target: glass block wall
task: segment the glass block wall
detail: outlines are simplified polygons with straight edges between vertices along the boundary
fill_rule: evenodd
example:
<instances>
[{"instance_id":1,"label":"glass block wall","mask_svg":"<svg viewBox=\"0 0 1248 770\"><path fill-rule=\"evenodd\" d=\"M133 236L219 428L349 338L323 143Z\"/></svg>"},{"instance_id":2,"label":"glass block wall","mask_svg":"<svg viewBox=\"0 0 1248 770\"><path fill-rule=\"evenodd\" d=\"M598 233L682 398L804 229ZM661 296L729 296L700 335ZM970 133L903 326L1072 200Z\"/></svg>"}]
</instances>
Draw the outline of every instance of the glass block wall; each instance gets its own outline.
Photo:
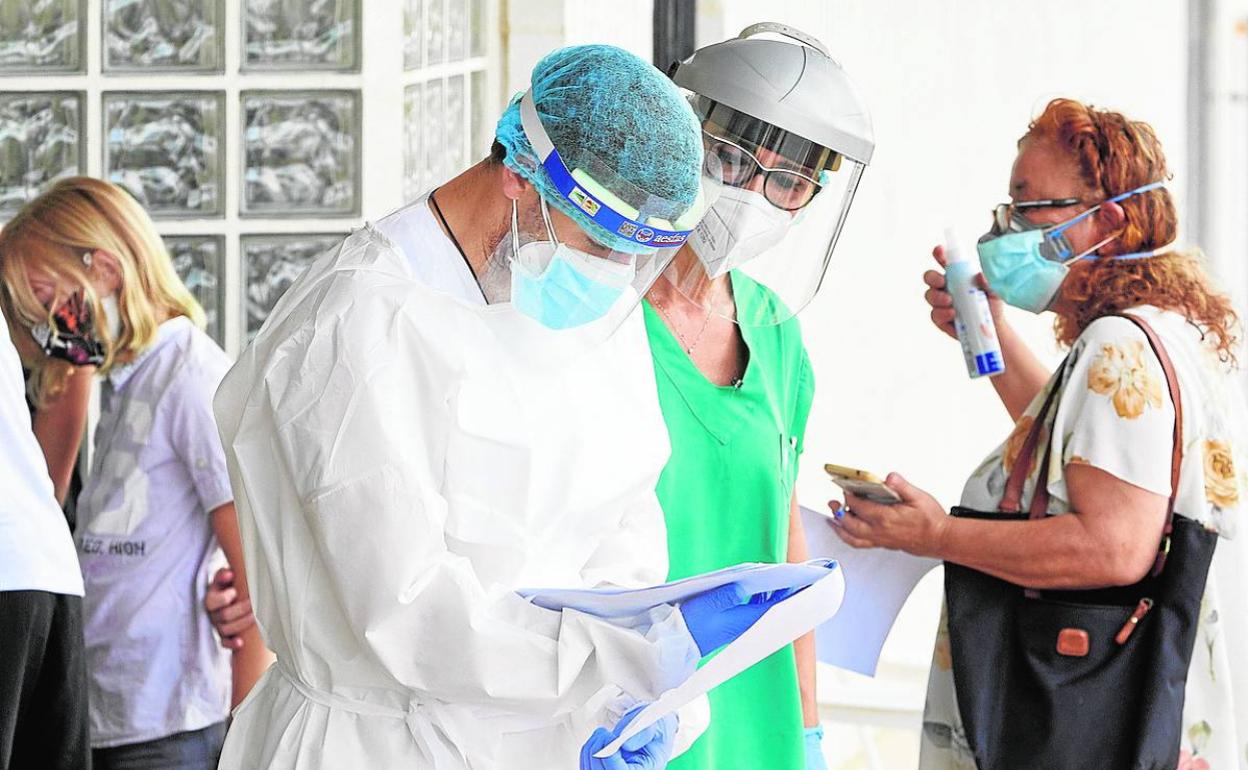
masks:
<instances>
[{"instance_id":1,"label":"glass block wall","mask_svg":"<svg viewBox=\"0 0 1248 770\"><path fill-rule=\"evenodd\" d=\"M211 334L234 354L252 338L283 291L309 262L351 230L394 209L486 154L498 109L498 0L0 0L0 223L59 177L77 174L100 176L125 187L153 215L184 281L205 307Z\"/></svg>"}]
</instances>

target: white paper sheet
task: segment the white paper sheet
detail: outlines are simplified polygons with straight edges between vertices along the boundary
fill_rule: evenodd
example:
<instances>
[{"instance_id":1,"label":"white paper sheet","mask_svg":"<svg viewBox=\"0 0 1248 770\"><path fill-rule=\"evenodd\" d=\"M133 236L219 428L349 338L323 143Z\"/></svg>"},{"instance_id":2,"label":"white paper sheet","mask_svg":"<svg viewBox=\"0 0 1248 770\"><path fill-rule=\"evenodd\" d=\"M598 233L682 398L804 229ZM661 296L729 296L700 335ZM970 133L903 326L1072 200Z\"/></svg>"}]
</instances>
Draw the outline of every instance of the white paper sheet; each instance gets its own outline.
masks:
<instances>
[{"instance_id":1,"label":"white paper sheet","mask_svg":"<svg viewBox=\"0 0 1248 770\"><path fill-rule=\"evenodd\" d=\"M816 559L802 564L767 564L747 563L656 586L638 589L522 589L518 593L539 606L555 610L569 608L604 618L632 617L664 604L675 604L712 589L731 583L740 583L748 594L754 594L783 589L805 587L826 577L833 560Z\"/></svg>"},{"instance_id":2,"label":"white paper sheet","mask_svg":"<svg viewBox=\"0 0 1248 770\"><path fill-rule=\"evenodd\" d=\"M941 562L935 559L917 557L902 552L883 549L855 549L847 545L832 531L828 516L802 506L801 511L810 556L837 560L844 574L845 588L844 599L838 612L816 630L817 657L820 661L870 676L875 675L882 647L903 605L922 577Z\"/></svg>"},{"instance_id":3,"label":"white paper sheet","mask_svg":"<svg viewBox=\"0 0 1248 770\"><path fill-rule=\"evenodd\" d=\"M844 592L844 580L836 564L832 562L822 568L824 575L803 590L769 609L757 622L679 685L667 691L643 709L617 738L594 756L602 759L618 751L624 742L666 715L675 711L795 640L836 613ZM767 565L772 569L788 566L807 566L803 565Z\"/></svg>"}]
</instances>

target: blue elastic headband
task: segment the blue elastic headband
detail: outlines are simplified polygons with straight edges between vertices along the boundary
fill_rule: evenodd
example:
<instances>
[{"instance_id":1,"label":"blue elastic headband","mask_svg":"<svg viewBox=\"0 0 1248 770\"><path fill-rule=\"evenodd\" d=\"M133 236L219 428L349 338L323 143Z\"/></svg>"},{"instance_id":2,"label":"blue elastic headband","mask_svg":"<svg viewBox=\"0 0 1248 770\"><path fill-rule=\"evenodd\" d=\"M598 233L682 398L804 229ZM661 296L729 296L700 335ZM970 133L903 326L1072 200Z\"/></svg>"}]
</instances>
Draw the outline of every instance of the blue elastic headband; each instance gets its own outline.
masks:
<instances>
[{"instance_id":1,"label":"blue elastic headband","mask_svg":"<svg viewBox=\"0 0 1248 770\"><path fill-rule=\"evenodd\" d=\"M683 245L692 230L670 230L656 227L623 214L578 183L560 156L542 125L530 89L522 96L519 108L522 128L553 184L562 196L595 222L607 230L635 243L655 248L668 248Z\"/></svg>"}]
</instances>

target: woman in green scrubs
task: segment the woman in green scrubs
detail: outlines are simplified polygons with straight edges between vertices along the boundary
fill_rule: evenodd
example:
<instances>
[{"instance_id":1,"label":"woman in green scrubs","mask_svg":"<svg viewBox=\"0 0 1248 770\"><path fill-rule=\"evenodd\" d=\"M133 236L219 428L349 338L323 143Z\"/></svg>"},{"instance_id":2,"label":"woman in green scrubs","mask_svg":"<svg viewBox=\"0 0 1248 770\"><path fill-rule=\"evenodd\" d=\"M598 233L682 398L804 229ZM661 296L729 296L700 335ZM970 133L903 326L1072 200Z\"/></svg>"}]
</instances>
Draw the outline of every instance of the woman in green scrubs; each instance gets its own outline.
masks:
<instances>
[{"instance_id":1,"label":"woman in green scrubs","mask_svg":"<svg viewBox=\"0 0 1248 770\"><path fill-rule=\"evenodd\" d=\"M658 496L668 525L669 579L678 579L743 562L804 561L805 545L793 500L793 486L815 384L796 319L770 328L738 329L731 321L709 322L700 339L682 339L686 328L673 306L682 299L671 285L661 281L649 293L645 313L661 407L672 443L672 455L659 481ZM804 720L793 646L788 646L710 692L712 725L690 750L668 764L671 769L754 768L802 770L805 766L803 726L818 724L810 691L809 719ZM732 284L739 304L765 301L766 290L740 275Z\"/></svg>"},{"instance_id":2,"label":"woman in green scrubs","mask_svg":"<svg viewBox=\"0 0 1248 770\"><path fill-rule=\"evenodd\" d=\"M818 289L858 183L874 148L869 119L844 73L819 42L792 28L767 24L750 27L737 38L699 50L672 69L673 80L688 91L703 130L707 175L722 182L719 195L684 247L647 294L644 310L660 402L673 449L657 489L667 524L670 580L749 562L794 562L808 559L794 489L815 383L795 313L807 305ZM814 638L806 636L711 691L711 725L690 749L667 765L675 770L824 770L814 686ZM790 41L756 38L759 33L777 33Z\"/></svg>"}]
</instances>

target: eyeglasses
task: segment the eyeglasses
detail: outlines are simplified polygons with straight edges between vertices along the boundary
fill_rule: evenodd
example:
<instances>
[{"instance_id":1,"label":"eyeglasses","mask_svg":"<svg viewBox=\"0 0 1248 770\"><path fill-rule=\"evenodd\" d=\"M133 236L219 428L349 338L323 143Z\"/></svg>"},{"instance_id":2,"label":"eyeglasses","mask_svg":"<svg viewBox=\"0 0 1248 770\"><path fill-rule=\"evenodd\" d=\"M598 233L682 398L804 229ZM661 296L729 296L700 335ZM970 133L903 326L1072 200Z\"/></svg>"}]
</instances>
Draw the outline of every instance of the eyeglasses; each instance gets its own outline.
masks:
<instances>
[{"instance_id":1,"label":"eyeglasses","mask_svg":"<svg viewBox=\"0 0 1248 770\"><path fill-rule=\"evenodd\" d=\"M1058 208L1071 206L1080 203L1080 198L1044 199L996 204L993 210L993 222L996 233L1004 233L1010 231L1010 224L1015 212L1024 212L1031 210L1046 208Z\"/></svg>"},{"instance_id":2,"label":"eyeglasses","mask_svg":"<svg viewBox=\"0 0 1248 770\"><path fill-rule=\"evenodd\" d=\"M736 187L745 187L760 171L764 174L763 193L767 201L778 208L787 211L795 211L807 206L822 187L820 182L808 175L790 169L772 168L763 165L754 154L742 146L702 130L706 157L704 164L711 175L718 175L724 183ZM712 168L716 162L720 168Z\"/></svg>"}]
</instances>

